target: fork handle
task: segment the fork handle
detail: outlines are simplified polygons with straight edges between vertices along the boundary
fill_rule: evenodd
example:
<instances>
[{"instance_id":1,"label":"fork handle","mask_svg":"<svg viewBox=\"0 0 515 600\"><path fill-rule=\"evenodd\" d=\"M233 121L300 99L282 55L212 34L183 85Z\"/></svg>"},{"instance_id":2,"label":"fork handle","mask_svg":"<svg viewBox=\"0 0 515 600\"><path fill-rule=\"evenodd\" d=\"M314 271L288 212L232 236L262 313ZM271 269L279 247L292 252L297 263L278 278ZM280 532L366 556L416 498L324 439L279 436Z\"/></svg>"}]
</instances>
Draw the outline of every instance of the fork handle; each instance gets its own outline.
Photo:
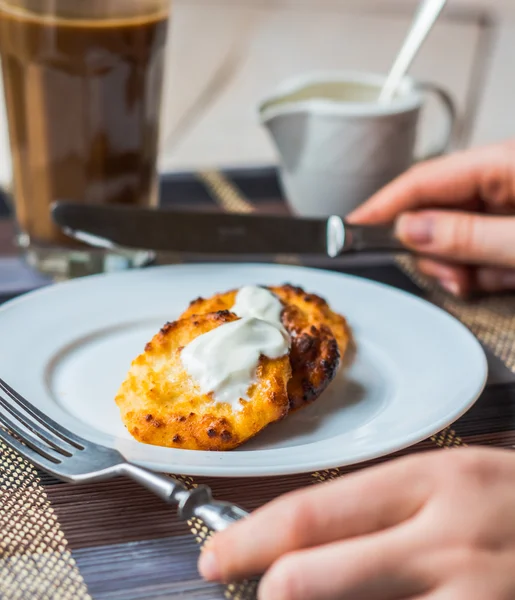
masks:
<instances>
[{"instance_id":1,"label":"fork handle","mask_svg":"<svg viewBox=\"0 0 515 600\"><path fill-rule=\"evenodd\" d=\"M194 517L200 518L208 527L215 531L220 531L237 521L249 515L248 513L239 507L228 502L216 501L212 498L212 492L208 486L202 485L187 491L187 495L179 502L178 513L180 518L187 521Z\"/></svg>"},{"instance_id":2,"label":"fork handle","mask_svg":"<svg viewBox=\"0 0 515 600\"><path fill-rule=\"evenodd\" d=\"M179 519L186 521L195 517L201 519L207 527L214 531L220 531L237 521L248 516L248 513L239 507L231 503L214 500L210 488L204 485L189 489L177 479L159 474L131 463L125 463L120 466L120 474L126 475L152 492L168 503L177 505Z\"/></svg>"}]
</instances>

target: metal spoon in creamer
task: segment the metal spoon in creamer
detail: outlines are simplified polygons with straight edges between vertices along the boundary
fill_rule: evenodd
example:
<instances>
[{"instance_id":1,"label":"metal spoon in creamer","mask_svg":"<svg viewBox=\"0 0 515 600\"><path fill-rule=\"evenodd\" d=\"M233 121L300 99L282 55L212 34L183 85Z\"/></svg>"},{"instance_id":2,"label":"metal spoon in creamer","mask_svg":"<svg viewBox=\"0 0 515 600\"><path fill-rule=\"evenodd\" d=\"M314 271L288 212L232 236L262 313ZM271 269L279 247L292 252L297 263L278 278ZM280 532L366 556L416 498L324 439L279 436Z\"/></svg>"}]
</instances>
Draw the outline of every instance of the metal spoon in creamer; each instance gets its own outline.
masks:
<instances>
[{"instance_id":1,"label":"metal spoon in creamer","mask_svg":"<svg viewBox=\"0 0 515 600\"><path fill-rule=\"evenodd\" d=\"M379 100L380 103L388 103L393 99L404 77L418 52L445 5L447 0L423 0L420 4L409 31L384 84L380 93Z\"/></svg>"}]
</instances>

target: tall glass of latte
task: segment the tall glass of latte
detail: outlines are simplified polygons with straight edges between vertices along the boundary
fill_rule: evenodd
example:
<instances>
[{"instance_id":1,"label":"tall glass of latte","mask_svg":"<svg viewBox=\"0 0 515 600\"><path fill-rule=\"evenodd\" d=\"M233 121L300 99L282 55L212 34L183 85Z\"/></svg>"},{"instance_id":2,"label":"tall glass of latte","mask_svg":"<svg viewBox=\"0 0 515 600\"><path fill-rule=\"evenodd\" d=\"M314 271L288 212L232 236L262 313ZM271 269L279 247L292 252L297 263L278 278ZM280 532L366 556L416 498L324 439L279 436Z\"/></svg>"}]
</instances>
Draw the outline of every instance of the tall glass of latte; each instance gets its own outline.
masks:
<instances>
[{"instance_id":1,"label":"tall glass of latte","mask_svg":"<svg viewBox=\"0 0 515 600\"><path fill-rule=\"evenodd\" d=\"M169 0L0 0L0 55L13 168L12 193L19 233L18 238L30 263L53 276L67 276L139 265L149 257L147 252L117 253L96 250L74 243L60 232L51 219L50 208L55 201L66 200L81 203L150 206L157 204L157 162L160 119L169 13Z\"/></svg>"}]
</instances>

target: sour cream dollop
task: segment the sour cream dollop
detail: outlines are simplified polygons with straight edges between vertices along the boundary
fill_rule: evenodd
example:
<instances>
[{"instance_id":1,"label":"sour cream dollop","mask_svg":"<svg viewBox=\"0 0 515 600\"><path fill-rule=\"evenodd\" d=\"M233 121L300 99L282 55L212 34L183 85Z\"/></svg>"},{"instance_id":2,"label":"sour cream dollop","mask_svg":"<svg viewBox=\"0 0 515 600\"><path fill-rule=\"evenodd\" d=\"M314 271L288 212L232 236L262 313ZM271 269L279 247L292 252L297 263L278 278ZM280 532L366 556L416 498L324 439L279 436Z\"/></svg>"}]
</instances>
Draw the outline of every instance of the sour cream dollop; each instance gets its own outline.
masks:
<instances>
[{"instance_id":1,"label":"sour cream dollop","mask_svg":"<svg viewBox=\"0 0 515 600\"><path fill-rule=\"evenodd\" d=\"M186 371L197 383L202 394L211 394L215 403L229 403L234 411L244 408L239 399L248 400L248 390L255 381L257 367L261 356L276 359L285 355L290 349L290 339L281 322L282 304L276 296L266 289L258 286L245 286L239 290L231 311L241 318L236 321L226 323L196 338L184 347L181 353L181 360Z\"/></svg>"}]
</instances>

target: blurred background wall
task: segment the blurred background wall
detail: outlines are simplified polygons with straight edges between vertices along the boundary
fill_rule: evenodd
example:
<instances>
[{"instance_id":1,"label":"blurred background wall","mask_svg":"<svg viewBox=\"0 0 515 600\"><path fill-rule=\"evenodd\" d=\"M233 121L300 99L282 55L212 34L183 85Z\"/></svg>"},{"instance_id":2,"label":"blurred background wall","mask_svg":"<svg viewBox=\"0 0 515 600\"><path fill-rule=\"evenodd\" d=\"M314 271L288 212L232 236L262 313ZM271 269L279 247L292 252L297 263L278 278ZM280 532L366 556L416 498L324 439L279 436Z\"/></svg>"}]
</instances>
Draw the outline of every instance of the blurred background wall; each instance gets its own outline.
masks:
<instances>
[{"instance_id":1,"label":"blurred background wall","mask_svg":"<svg viewBox=\"0 0 515 600\"><path fill-rule=\"evenodd\" d=\"M413 15L416 0L174 0L171 24L170 55L162 137L161 169L165 171L178 171L216 166L231 167L268 165L275 162L274 149L258 122L255 108L258 101L285 78L308 71L339 69L386 71L393 60ZM511 0L449 0L448 6L411 70L415 77L440 83L452 93L458 104L461 116L458 133L458 145L482 144L515 135L515 2ZM437 107L430 101L424 116L421 145L426 145L438 137L439 117ZM7 148L5 119L0 109L0 180L5 183L10 177L10 163Z\"/></svg>"}]
</instances>

